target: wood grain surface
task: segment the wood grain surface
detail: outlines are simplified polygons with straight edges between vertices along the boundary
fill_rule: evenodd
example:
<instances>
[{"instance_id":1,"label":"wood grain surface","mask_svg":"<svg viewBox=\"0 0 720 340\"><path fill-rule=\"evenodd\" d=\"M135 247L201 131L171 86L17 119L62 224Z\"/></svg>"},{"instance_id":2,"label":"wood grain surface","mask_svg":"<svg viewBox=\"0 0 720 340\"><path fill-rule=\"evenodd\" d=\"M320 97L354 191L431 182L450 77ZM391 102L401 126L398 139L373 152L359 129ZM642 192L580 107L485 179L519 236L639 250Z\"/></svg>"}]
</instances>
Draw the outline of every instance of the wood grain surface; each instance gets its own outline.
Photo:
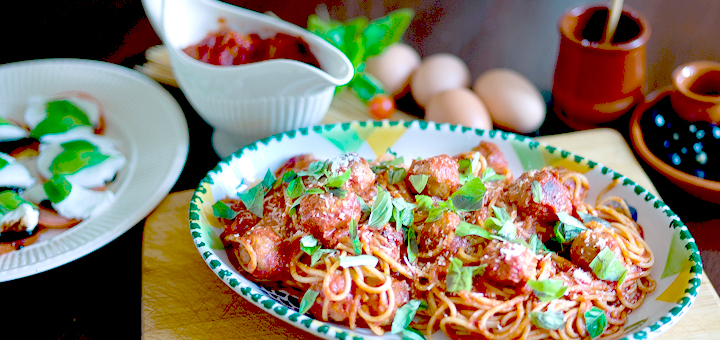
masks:
<instances>
[{"instance_id":1,"label":"wood grain surface","mask_svg":"<svg viewBox=\"0 0 720 340\"><path fill-rule=\"evenodd\" d=\"M284 339L314 339L314 337L275 318L247 301L224 284L207 266L198 253L191 238L188 225L188 206L193 191L184 191L169 195L147 219L144 228L142 267L142 337L147 340L162 339L261 339L265 340ZM657 192L635 158L626 142L617 131L609 129L597 129L558 135L542 137L536 139L591 158L627 176L650 191ZM658 339L706 339L717 338L720 333L720 299L704 273L696 302L682 320Z\"/></svg>"}]
</instances>

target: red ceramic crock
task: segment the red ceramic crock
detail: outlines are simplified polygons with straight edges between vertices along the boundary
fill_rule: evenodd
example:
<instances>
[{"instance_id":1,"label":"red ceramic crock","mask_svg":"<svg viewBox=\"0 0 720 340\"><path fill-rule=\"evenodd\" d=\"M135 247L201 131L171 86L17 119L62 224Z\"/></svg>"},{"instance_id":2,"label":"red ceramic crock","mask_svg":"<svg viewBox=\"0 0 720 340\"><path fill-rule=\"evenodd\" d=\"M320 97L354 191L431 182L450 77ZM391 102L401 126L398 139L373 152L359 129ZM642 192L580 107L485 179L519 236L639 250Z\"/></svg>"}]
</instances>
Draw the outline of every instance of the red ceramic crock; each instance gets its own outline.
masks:
<instances>
[{"instance_id":1,"label":"red ceramic crock","mask_svg":"<svg viewBox=\"0 0 720 340\"><path fill-rule=\"evenodd\" d=\"M673 109L681 117L685 120L692 122L697 121L703 121L718 124L720 123L720 63L712 61L696 61L681 65L674 70L672 74L672 79L674 91L670 93L670 98Z\"/></svg>"},{"instance_id":2,"label":"red ceramic crock","mask_svg":"<svg viewBox=\"0 0 720 340\"><path fill-rule=\"evenodd\" d=\"M605 26L609 11L607 5L584 5L567 10L559 20L559 29L561 37L552 92L555 112L565 122L572 127L578 129L592 128L602 123L613 121L629 111L643 99L646 75L645 66L646 45L651 33L649 24L643 16L631 8L624 7L616 31L611 42L604 42Z\"/></svg>"}]
</instances>

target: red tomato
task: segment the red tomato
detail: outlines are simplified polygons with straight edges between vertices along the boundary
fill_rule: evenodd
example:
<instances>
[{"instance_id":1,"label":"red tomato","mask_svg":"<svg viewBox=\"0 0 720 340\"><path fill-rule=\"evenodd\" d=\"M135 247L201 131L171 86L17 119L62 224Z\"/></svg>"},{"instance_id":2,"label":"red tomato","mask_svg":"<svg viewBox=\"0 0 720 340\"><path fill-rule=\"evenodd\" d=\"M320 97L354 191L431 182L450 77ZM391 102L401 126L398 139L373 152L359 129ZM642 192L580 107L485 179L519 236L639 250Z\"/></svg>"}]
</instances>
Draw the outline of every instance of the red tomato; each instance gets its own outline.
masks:
<instances>
[{"instance_id":1,"label":"red tomato","mask_svg":"<svg viewBox=\"0 0 720 340\"><path fill-rule=\"evenodd\" d=\"M373 97L368 103L369 112L371 117L378 120L383 119L387 119L391 117L395 110L395 105L394 100L390 97L384 94L378 94Z\"/></svg>"}]
</instances>

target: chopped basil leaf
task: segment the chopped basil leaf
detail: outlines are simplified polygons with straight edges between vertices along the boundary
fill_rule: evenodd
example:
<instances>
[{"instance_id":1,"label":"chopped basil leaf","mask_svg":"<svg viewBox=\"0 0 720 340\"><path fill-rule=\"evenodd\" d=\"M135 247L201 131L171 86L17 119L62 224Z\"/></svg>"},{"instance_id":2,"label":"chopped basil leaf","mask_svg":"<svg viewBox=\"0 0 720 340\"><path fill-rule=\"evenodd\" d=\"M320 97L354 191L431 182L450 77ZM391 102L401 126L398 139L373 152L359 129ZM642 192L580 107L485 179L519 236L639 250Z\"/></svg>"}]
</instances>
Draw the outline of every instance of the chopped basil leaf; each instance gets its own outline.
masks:
<instances>
[{"instance_id":1,"label":"chopped basil leaf","mask_svg":"<svg viewBox=\"0 0 720 340\"><path fill-rule=\"evenodd\" d=\"M409 262L411 263L415 262L415 260L419 251L417 242L416 233L413 227L409 226L407 229L407 238L406 236L407 244L407 254Z\"/></svg>"},{"instance_id":2,"label":"chopped basil leaf","mask_svg":"<svg viewBox=\"0 0 720 340\"><path fill-rule=\"evenodd\" d=\"M407 174L406 170L403 168L397 168L395 169L389 169L388 172L388 180L389 184L395 184L401 182L406 178Z\"/></svg>"},{"instance_id":3,"label":"chopped basil leaf","mask_svg":"<svg viewBox=\"0 0 720 340\"><path fill-rule=\"evenodd\" d=\"M309 255L313 255L313 254L316 250L320 249L321 246L315 238L311 235L307 235L300 239L301 245L301 250L302 250Z\"/></svg>"},{"instance_id":4,"label":"chopped basil leaf","mask_svg":"<svg viewBox=\"0 0 720 340\"><path fill-rule=\"evenodd\" d=\"M563 281L561 280L550 279L540 280L541 281L529 280L527 285L532 288L535 295L541 302L548 302L558 298L564 295L568 288L568 287L563 285Z\"/></svg>"},{"instance_id":5,"label":"chopped basil leaf","mask_svg":"<svg viewBox=\"0 0 720 340\"><path fill-rule=\"evenodd\" d=\"M265 192L261 185L257 185L239 194L239 198L246 206L247 210L259 217L263 217L263 207Z\"/></svg>"},{"instance_id":6,"label":"chopped basil leaf","mask_svg":"<svg viewBox=\"0 0 720 340\"><path fill-rule=\"evenodd\" d=\"M485 226L492 228L496 230L498 235L506 240L512 240L517 238L517 229L514 223L511 219L510 216L504 208L499 208L493 205L492 209L496 217L491 217L487 218L484 222Z\"/></svg>"},{"instance_id":7,"label":"chopped basil leaf","mask_svg":"<svg viewBox=\"0 0 720 340\"><path fill-rule=\"evenodd\" d=\"M212 205L213 213L214 216L221 218L232 220L240 213L235 211L228 206L225 202L221 201L217 201L216 203Z\"/></svg>"},{"instance_id":8,"label":"chopped basil leaf","mask_svg":"<svg viewBox=\"0 0 720 340\"><path fill-rule=\"evenodd\" d=\"M341 199L344 198L347 193L347 190L341 189L332 189L327 192L329 192L337 197Z\"/></svg>"},{"instance_id":9,"label":"chopped basil leaf","mask_svg":"<svg viewBox=\"0 0 720 340\"><path fill-rule=\"evenodd\" d=\"M69 101L65 100L57 100L46 103L46 109L47 115L45 119L39 123L31 133L32 138L38 139L44 135L49 134L63 133L77 126L92 126L91 122L85 113Z\"/></svg>"},{"instance_id":10,"label":"chopped basil leaf","mask_svg":"<svg viewBox=\"0 0 720 340\"><path fill-rule=\"evenodd\" d=\"M412 321L418 309L421 305L422 301L413 299L409 301L402 306L396 310L394 319L393 320L390 333L400 333L408 327Z\"/></svg>"},{"instance_id":11,"label":"chopped basil leaf","mask_svg":"<svg viewBox=\"0 0 720 340\"><path fill-rule=\"evenodd\" d=\"M604 311L596 307L593 307L584 313L585 322L587 330L591 338L595 338L599 336L603 333L607 326L607 321L606 316Z\"/></svg>"},{"instance_id":12,"label":"chopped basil leaf","mask_svg":"<svg viewBox=\"0 0 720 340\"><path fill-rule=\"evenodd\" d=\"M371 209L369 205L367 205L363 198L356 194L356 197L359 203L361 208L361 212L365 213L369 213Z\"/></svg>"},{"instance_id":13,"label":"chopped basil leaf","mask_svg":"<svg viewBox=\"0 0 720 340\"><path fill-rule=\"evenodd\" d=\"M292 170L287 170L289 171L284 172L281 178L281 181L287 183L291 182L293 180L297 177L298 177L296 173Z\"/></svg>"},{"instance_id":14,"label":"chopped basil leaf","mask_svg":"<svg viewBox=\"0 0 720 340\"><path fill-rule=\"evenodd\" d=\"M557 330L564 327L565 323L563 320L563 313L556 311L551 310L546 312L536 311L532 311L530 314L531 322L537 327L549 330Z\"/></svg>"},{"instance_id":15,"label":"chopped basil leaf","mask_svg":"<svg viewBox=\"0 0 720 340\"><path fill-rule=\"evenodd\" d=\"M420 175L411 175L410 174L409 179L413 187L417 193L421 193L425 188L427 184L429 177L428 175L422 174Z\"/></svg>"},{"instance_id":16,"label":"chopped basil leaf","mask_svg":"<svg viewBox=\"0 0 720 340\"><path fill-rule=\"evenodd\" d=\"M396 223L396 226L399 231L402 226L407 226L413 223L414 219L413 209L416 207L415 204L405 201L402 197L392 198L393 212L393 217Z\"/></svg>"},{"instance_id":17,"label":"chopped basil leaf","mask_svg":"<svg viewBox=\"0 0 720 340\"><path fill-rule=\"evenodd\" d=\"M66 198L70 193L72 189L72 184L66 180L65 176L61 175L55 174L51 179L43 184L43 188L48 198L52 203L56 203L60 202Z\"/></svg>"},{"instance_id":18,"label":"chopped basil leaf","mask_svg":"<svg viewBox=\"0 0 720 340\"><path fill-rule=\"evenodd\" d=\"M402 331L402 340L425 340L425 338L423 334L419 331L415 329L411 328L407 328Z\"/></svg>"},{"instance_id":19,"label":"chopped basil leaf","mask_svg":"<svg viewBox=\"0 0 720 340\"><path fill-rule=\"evenodd\" d=\"M542 197L543 191L542 193L542 188L539 182L535 180L535 181L532 182L531 187L533 200L535 203L539 203L542 201Z\"/></svg>"},{"instance_id":20,"label":"chopped basil leaf","mask_svg":"<svg viewBox=\"0 0 720 340\"><path fill-rule=\"evenodd\" d=\"M482 175L481 179L483 183L497 181L505 179L505 175L497 174L492 167L487 167L484 171Z\"/></svg>"},{"instance_id":21,"label":"chopped basil leaf","mask_svg":"<svg viewBox=\"0 0 720 340\"><path fill-rule=\"evenodd\" d=\"M480 154L479 152L475 152L472 159L462 159L458 161L459 169L459 181L462 186L469 180L473 179L477 168L479 164Z\"/></svg>"},{"instance_id":22,"label":"chopped basil leaf","mask_svg":"<svg viewBox=\"0 0 720 340\"><path fill-rule=\"evenodd\" d=\"M375 256L369 255L359 255L355 256L340 256L340 266L344 268L363 266L374 267L378 264L379 260Z\"/></svg>"},{"instance_id":23,"label":"chopped basil leaf","mask_svg":"<svg viewBox=\"0 0 720 340\"><path fill-rule=\"evenodd\" d=\"M556 214L559 220L559 222L555 224L554 228L555 238L559 243L564 243L564 244L572 242L582 231L587 229L581 222L572 216L564 212L558 212Z\"/></svg>"},{"instance_id":24,"label":"chopped basil leaf","mask_svg":"<svg viewBox=\"0 0 720 340\"><path fill-rule=\"evenodd\" d=\"M319 292L311 289L306 291L300 303L299 310L300 314L305 314L315 303L316 299L319 294Z\"/></svg>"},{"instance_id":25,"label":"chopped basil leaf","mask_svg":"<svg viewBox=\"0 0 720 340\"><path fill-rule=\"evenodd\" d=\"M479 236L490 240L490 233L488 232L480 226L463 221L462 220L455 230L455 235L461 237L470 235Z\"/></svg>"},{"instance_id":26,"label":"chopped basil leaf","mask_svg":"<svg viewBox=\"0 0 720 340\"><path fill-rule=\"evenodd\" d=\"M268 169L266 173L262 182L263 187L267 190L273 187L276 181L276 179L272 172Z\"/></svg>"},{"instance_id":27,"label":"chopped basil leaf","mask_svg":"<svg viewBox=\"0 0 720 340\"><path fill-rule=\"evenodd\" d=\"M323 189L319 188L309 188L311 189L307 189L304 194L307 195L321 194L325 192Z\"/></svg>"},{"instance_id":28,"label":"chopped basil leaf","mask_svg":"<svg viewBox=\"0 0 720 340\"><path fill-rule=\"evenodd\" d=\"M433 202L431 197L424 195L416 195L415 197L417 206L419 210L424 211L429 211L433 206Z\"/></svg>"},{"instance_id":29,"label":"chopped basil leaf","mask_svg":"<svg viewBox=\"0 0 720 340\"><path fill-rule=\"evenodd\" d=\"M286 194L290 199L294 199L299 197L302 196L305 191L305 187L303 182L301 178L297 177L290 181L286 190Z\"/></svg>"},{"instance_id":30,"label":"chopped basil leaf","mask_svg":"<svg viewBox=\"0 0 720 340\"><path fill-rule=\"evenodd\" d=\"M313 266L321 259L323 255L333 253L336 251L333 249L316 249L311 256L311 266Z\"/></svg>"},{"instance_id":31,"label":"chopped basil leaf","mask_svg":"<svg viewBox=\"0 0 720 340\"><path fill-rule=\"evenodd\" d=\"M390 193L386 190L378 186L377 189L377 195L371 209L371 213L369 219L368 225L371 227L381 227L388 223L392 215L393 210L393 206L391 202L391 197Z\"/></svg>"},{"instance_id":32,"label":"chopped basil leaf","mask_svg":"<svg viewBox=\"0 0 720 340\"><path fill-rule=\"evenodd\" d=\"M482 275L487 265L475 266L463 266L463 261L454 257L451 258L446 279L447 292L468 291L472 289L472 277L475 275Z\"/></svg>"},{"instance_id":33,"label":"chopped basil leaf","mask_svg":"<svg viewBox=\"0 0 720 340\"><path fill-rule=\"evenodd\" d=\"M603 226L604 227L609 228L611 227L610 222L604 219L588 214L578 211L578 214L582 220L583 223L588 223L592 221L596 222Z\"/></svg>"},{"instance_id":34,"label":"chopped basil leaf","mask_svg":"<svg viewBox=\"0 0 720 340\"><path fill-rule=\"evenodd\" d=\"M308 170L298 172L297 175L300 176L305 176L312 177L316 179L318 179L325 174L326 163L321 161L314 161L308 166Z\"/></svg>"},{"instance_id":35,"label":"chopped basil leaf","mask_svg":"<svg viewBox=\"0 0 720 340\"><path fill-rule=\"evenodd\" d=\"M615 256L614 252L608 248L604 248L590 263L590 267L597 277L603 280L614 281L618 281L622 282L627 274L627 270Z\"/></svg>"},{"instance_id":36,"label":"chopped basil leaf","mask_svg":"<svg viewBox=\"0 0 720 340\"><path fill-rule=\"evenodd\" d=\"M483 205L483 199L486 189L480 178L474 178L469 180L450 196L456 209L460 211L474 211L482 209Z\"/></svg>"},{"instance_id":37,"label":"chopped basil leaf","mask_svg":"<svg viewBox=\"0 0 720 340\"><path fill-rule=\"evenodd\" d=\"M0 216L2 216L17 209L20 205L24 204L28 204L35 207L35 205L27 201L21 197L15 192L10 190L0 192Z\"/></svg>"},{"instance_id":38,"label":"chopped basil leaf","mask_svg":"<svg viewBox=\"0 0 720 340\"><path fill-rule=\"evenodd\" d=\"M533 233L529 240L527 248L534 252L532 253L539 254L546 251L548 251L547 250L544 245L536 234Z\"/></svg>"},{"instance_id":39,"label":"chopped basil leaf","mask_svg":"<svg viewBox=\"0 0 720 340\"><path fill-rule=\"evenodd\" d=\"M326 187L335 188L339 188L349 179L351 175L351 172L348 168L343 174L339 175L328 176L328 178L325 184Z\"/></svg>"},{"instance_id":40,"label":"chopped basil leaf","mask_svg":"<svg viewBox=\"0 0 720 340\"><path fill-rule=\"evenodd\" d=\"M353 245L353 248L355 255L360 255L362 252L362 244L359 238L357 222L353 219L350 221L349 230L349 234L351 241Z\"/></svg>"}]
</instances>

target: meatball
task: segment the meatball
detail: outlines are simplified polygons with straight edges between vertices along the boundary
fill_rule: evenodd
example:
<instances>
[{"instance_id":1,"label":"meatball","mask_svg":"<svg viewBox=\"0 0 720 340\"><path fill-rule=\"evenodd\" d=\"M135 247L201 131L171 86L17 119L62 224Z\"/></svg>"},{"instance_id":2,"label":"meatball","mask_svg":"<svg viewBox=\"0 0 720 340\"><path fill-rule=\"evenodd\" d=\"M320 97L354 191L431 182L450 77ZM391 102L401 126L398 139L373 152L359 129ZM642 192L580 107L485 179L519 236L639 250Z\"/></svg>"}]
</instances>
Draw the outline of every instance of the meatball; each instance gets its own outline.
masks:
<instances>
[{"instance_id":1,"label":"meatball","mask_svg":"<svg viewBox=\"0 0 720 340\"><path fill-rule=\"evenodd\" d=\"M379 248L390 257L396 261L400 261L400 248L404 241L402 232L397 230L394 226L387 224L379 228L369 227L364 224L359 231L359 238L363 244L369 244Z\"/></svg>"},{"instance_id":2,"label":"meatball","mask_svg":"<svg viewBox=\"0 0 720 340\"><path fill-rule=\"evenodd\" d=\"M299 205L298 211L300 227L304 232L311 234L328 248L334 248L343 238L347 238L349 233L349 224L351 220L359 221L361 214L361 207L355 195L348 194L341 198L331 193L324 193L320 194L307 195L302 198Z\"/></svg>"},{"instance_id":3,"label":"meatball","mask_svg":"<svg viewBox=\"0 0 720 340\"><path fill-rule=\"evenodd\" d=\"M522 287L530 280L536 278L538 261L534 253L524 246L516 243L501 241L494 239L489 243L485 249L485 254L480 258L480 263L488 266L485 269L485 276L489 279L501 285L516 287Z\"/></svg>"},{"instance_id":4,"label":"meatball","mask_svg":"<svg viewBox=\"0 0 720 340\"><path fill-rule=\"evenodd\" d=\"M571 261L582 268L591 271L590 264L593 260L603 249L608 248L615 253L618 259L622 258L622 253L618 242L610 231L602 227L582 231L573 241L570 249Z\"/></svg>"},{"instance_id":5,"label":"meatball","mask_svg":"<svg viewBox=\"0 0 720 340\"><path fill-rule=\"evenodd\" d=\"M281 249L282 238L269 227L262 225L257 225L242 236L235 234L227 236L225 240L233 243L233 251L243 269L257 280L264 281L271 281L279 279L286 266L286 261Z\"/></svg>"},{"instance_id":6,"label":"meatball","mask_svg":"<svg viewBox=\"0 0 720 340\"><path fill-rule=\"evenodd\" d=\"M507 191L505 199L510 202L515 202L518 207L518 214L520 218L524 218L528 216L533 216L539 222L550 222L557 221L556 213L563 212L570 214L572 213L572 195L568 189L561 182L557 170L551 169L544 169L542 170L533 170L523 173L516 181L512 182ZM534 197L532 187L534 182L538 182L540 186L541 197Z\"/></svg>"},{"instance_id":7,"label":"meatball","mask_svg":"<svg viewBox=\"0 0 720 340\"><path fill-rule=\"evenodd\" d=\"M478 151L486 158L488 166L493 169L496 173L504 175L512 175L510 171L506 160L502 152L499 147L495 144L490 142L482 141L478 146L473 149L473 151Z\"/></svg>"},{"instance_id":8,"label":"meatball","mask_svg":"<svg viewBox=\"0 0 720 340\"><path fill-rule=\"evenodd\" d=\"M434 257L443 254L450 257L457 253L461 248L465 248L466 243L463 238L454 236L454 231L460 223L461 219L457 214L450 212L444 212L440 219L430 223L426 223L419 226L417 238L418 242L418 248L421 253L431 253ZM432 253L439 246L441 246L441 253ZM453 237L449 237L452 233Z\"/></svg>"},{"instance_id":9,"label":"meatball","mask_svg":"<svg viewBox=\"0 0 720 340\"><path fill-rule=\"evenodd\" d=\"M232 210L238 213L236 217L232 220L221 219L224 225L224 232L223 236L233 234L244 234L251 228L259 222L260 218L246 209L242 201L238 200L224 200Z\"/></svg>"},{"instance_id":10,"label":"meatball","mask_svg":"<svg viewBox=\"0 0 720 340\"><path fill-rule=\"evenodd\" d=\"M415 175L428 175L429 177L426 186L420 193L431 196L436 196L444 200L448 198L452 193L458 189L459 185L459 165L457 161L448 155L441 155L421 160L413 160L408 172L406 180L408 186L413 192L418 193L410 181L410 176Z\"/></svg>"},{"instance_id":11,"label":"meatball","mask_svg":"<svg viewBox=\"0 0 720 340\"><path fill-rule=\"evenodd\" d=\"M365 159L361 157L356 153L351 152L340 155L330 160L329 161L329 169L332 174L342 175L348 168L351 172L350 178L343 184L342 189L344 189L362 196L366 192L370 191L374 186L376 176Z\"/></svg>"}]
</instances>

